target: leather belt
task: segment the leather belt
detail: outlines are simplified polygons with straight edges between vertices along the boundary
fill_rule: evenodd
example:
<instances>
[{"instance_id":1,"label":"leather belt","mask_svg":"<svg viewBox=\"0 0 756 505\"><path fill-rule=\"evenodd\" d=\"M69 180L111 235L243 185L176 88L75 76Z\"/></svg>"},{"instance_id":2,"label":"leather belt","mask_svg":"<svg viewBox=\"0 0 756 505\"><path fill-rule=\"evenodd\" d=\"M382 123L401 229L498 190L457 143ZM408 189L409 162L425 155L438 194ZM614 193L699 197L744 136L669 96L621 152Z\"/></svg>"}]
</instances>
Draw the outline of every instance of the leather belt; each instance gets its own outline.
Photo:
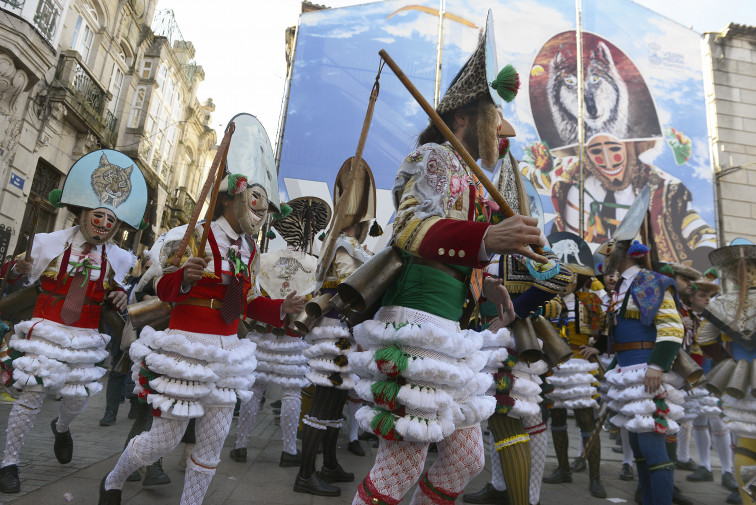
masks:
<instances>
[{"instance_id":1,"label":"leather belt","mask_svg":"<svg viewBox=\"0 0 756 505\"><path fill-rule=\"evenodd\" d=\"M433 268L442 272L445 274L450 276L461 282L466 283L466 275L460 271L453 268L441 262L420 257L413 257L412 262L421 265Z\"/></svg>"},{"instance_id":2,"label":"leather belt","mask_svg":"<svg viewBox=\"0 0 756 505\"><path fill-rule=\"evenodd\" d=\"M615 343L613 346L615 352L621 352L634 350L653 349L654 347L654 342L642 341L635 341L637 342L619 343Z\"/></svg>"},{"instance_id":3,"label":"leather belt","mask_svg":"<svg viewBox=\"0 0 756 505\"><path fill-rule=\"evenodd\" d=\"M220 310L222 306L222 301L215 299L193 298L188 298L178 303L178 305L189 305L209 308L213 309Z\"/></svg>"}]
</instances>

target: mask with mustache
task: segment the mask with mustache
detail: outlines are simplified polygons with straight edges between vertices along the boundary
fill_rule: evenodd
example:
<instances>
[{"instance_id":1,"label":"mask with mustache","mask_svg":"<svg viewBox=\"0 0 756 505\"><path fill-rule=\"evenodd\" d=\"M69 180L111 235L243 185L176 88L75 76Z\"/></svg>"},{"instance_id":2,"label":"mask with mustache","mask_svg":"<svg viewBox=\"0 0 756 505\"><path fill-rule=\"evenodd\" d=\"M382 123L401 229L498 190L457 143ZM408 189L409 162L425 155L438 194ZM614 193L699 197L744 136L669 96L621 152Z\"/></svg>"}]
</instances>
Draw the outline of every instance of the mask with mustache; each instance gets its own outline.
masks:
<instances>
[{"instance_id":1,"label":"mask with mustache","mask_svg":"<svg viewBox=\"0 0 756 505\"><path fill-rule=\"evenodd\" d=\"M264 222L267 215L269 204L266 191L260 185L254 185L233 197L233 206L235 215L243 232L248 235L256 235L260 230Z\"/></svg>"},{"instance_id":2,"label":"mask with mustache","mask_svg":"<svg viewBox=\"0 0 756 505\"><path fill-rule=\"evenodd\" d=\"M586 166L591 173L597 177L606 189L615 191L625 189L630 183L633 175L637 168L638 161L634 142L624 142L610 135L601 134L590 138L586 146Z\"/></svg>"},{"instance_id":3,"label":"mask with mustache","mask_svg":"<svg viewBox=\"0 0 756 505\"><path fill-rule=\"evenodd\" d=\"M108 242L112 238L119 228L120 223L113 212L104 208L92 209L83 210L80 216L80 229L87 242L93 245L96 245Z\"/></svg>"},{"instance_id":4,"label":"mask with mustache","mask_svg":"<svg viewBox=\"0 0 756 505\"><path fill-rule=\"evenodd\" d=\"M500 113L494 104L489 100L482 99L478 101L477 112L477 136L478 156L480 157L482 168L492 172L499 158L499 144L498 129L500 121Z\"/></svg>"}]
</instances>

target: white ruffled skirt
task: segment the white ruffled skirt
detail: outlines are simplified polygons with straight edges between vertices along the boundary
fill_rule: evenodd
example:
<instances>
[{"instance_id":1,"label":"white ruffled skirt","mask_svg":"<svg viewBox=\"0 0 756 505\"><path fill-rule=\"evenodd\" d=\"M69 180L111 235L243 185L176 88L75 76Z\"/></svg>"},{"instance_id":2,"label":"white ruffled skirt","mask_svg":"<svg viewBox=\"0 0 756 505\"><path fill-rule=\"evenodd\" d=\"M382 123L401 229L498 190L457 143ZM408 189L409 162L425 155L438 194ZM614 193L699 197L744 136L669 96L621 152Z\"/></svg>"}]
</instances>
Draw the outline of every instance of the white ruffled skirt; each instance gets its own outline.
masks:
<instances>
[{"instance_id":1,"label":"white ruffled skirt","mask_svg":"<svg viewBox=\"0 0 756 505\"><path fill-rule=\"evenodd\" d=\"M722 396L722 404L724 416L724 420L727 426L733 434L749 438L756 438L756 400L749 391L743 400L738 400L726 394Z\"/></svg>"},{"instance_id":2,"label":"white ruffled skirt","mask_svg":"<svg viewBox=\"0 0 756 505\"><path fill-rule=\"evenodd\" d=\"M480 332L483 342L481 351L488 353L488 360L482 372L492 374L494 379L492 385L486 393L496 397L496 413L502 413L514 418L536 415L540 411L542 379L538 376L548 371L548 365L542 360L529 365L517 360L516 342L508 330L495 333L485 330Z\"/></svg>"},{"instance_id":3,"label":"white ruffled skirt","mask_svg":"<svg viewBox=\"0 0 756 505\"><path fill-rule=\"evenodd\" d=\"M598 365L581 358L572 358L558 367L554 368L551 376L547 377L547 382L553 385L554 389L549 395L554 401L552 408L578 409L585 408L598 408L597 395L598 397L597 380L592 373L598 369Z\"/></svg>"},{"instance_id":4,"label":"white ruffled skirt","mask_svg":"<svg viewBox=\"0 0 756 505\"><path fill-rule=\"evenodd\" d=\"M287 388L302 388L308 386L311 382L305 377L309 370L307 359L302 352L310 346L302 338L287 336L277 336L271 333L262 334L256 331L248 332L247 338L256 344L256 354L257 366L254 373L257 382L278 384Z\"/></svg>"},{"instance_id":5,"label":"white ruffled skirt","mask_svg":"<svg viewBox=\"0 0 756 505\"><path fill-rule=\"evenodd\" d=\"M102 389L102 385L97 381L107 372L104 368L96 365L104 360L109 354L105 348L111 337L94 329L70 327L47 319L34 318L15 325L15 332L9 343L11 354L24 353L5 362L13 366L12 379L8 381L15 388L28 391L52 392L68 397L84 397L94 395Z\"/></svg>"},{"instance_id":6,"label":"white ruffled skirt","mask_svg":"<svg viewBox=\"0 0 756 505\"><path fill-rule=\"evenodd\" d=\"M682 422L690 422L702 415L708 417L718 417L723 414L719 404L719 399L703 388L696 388L689 392L685 392L683 407L685 412L683 417L679 420Z\"/></svg>"},{"instance_id":7,"label":"white ruffled skirt","mask_svg":"<svg viewBox=\"0 0 756 505\"><path fill-rule=\"evenodd\" d=\"M380 309L373 319L354 327L355 340L367 351L351 353L350 362L361 378L354 390L366 401L375 403L375 407L365 406L358 411L356 417L362 428L387 438L421 442L438 442L457 429L475 426L494 413L496 402L493 396L487 392L492 386L492 375L484 370L489 361L490 351L481 351L483 339L480 333L470 330L461 330L458 323L422 311L396 306L387 306ZM502 329L498 334L509 336L508 330Z\"/></svg>"},{"instance_id":8,"label":"white ruffled skirt","mask_svg":"<svg viewBox=\"0 0 756 505\"><path fill-rule=\"evenodd\" d=\"M239 339L237 335L216 335L169 329L165 331L156 331L148 326L143 329L139 339L130 346L130 354L133 364L132 373L136 386L134 391L163 416L176 419L187 419L203 416L205 407L225 407L234 406L238 397L243 403L252 398L251 388L255 380L255 343L247 339Z\"/></svg>"},{"instance_id":9,"label":"white ruffled skirt","mask_svg":"<svg viewBox=\"0 0 756 505\"><path fill-rule=\"evenodd\" d=\"M655 394L646 393L643 383L648 366L643 364L613 369L606 373L606 379L610 386L608 397L610 401L608 406L615 414L611 419L612 423L621 428L625 428L635 433L652 432L672 435L679 431L677 420L681 419L684 414L683 406L684 394L678 389L683 385L683 380L679 375L672 373L665 373L662 378L662 384Z\"/></svg>"},{"instance_id":10,"label":"white ruffled skirt","mask_svg":"<svg viewBox=\"0 0 756 505\"><path fill-rule=\"evenodd\" d=\"M348 327L336 319L323 317L318 321L317 325L308 332L305 338L310 346L302 351L310 369L305 376L312 384L346 390L354 389L358 376L353 372L352 361L352 350L354 343L351 338Z\"/></svg>"}]
</instances>

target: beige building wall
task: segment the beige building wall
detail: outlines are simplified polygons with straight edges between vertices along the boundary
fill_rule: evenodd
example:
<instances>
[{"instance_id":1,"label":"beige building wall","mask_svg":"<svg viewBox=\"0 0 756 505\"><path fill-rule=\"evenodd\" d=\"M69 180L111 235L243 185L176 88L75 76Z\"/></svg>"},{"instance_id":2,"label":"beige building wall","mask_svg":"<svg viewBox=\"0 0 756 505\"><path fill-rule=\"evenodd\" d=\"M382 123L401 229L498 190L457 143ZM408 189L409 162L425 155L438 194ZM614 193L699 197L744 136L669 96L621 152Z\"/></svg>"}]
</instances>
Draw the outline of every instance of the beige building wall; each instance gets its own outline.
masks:
<instances>
[{"instance_id":1,"label":"beige building wall","mask_svg":"<svg viewBox=\"0 0 756 505\"><path fill-rule=\"evenodd\" d=\"M717 203L717 231L720 245L725 245L735 238L743 237L756 243L756 27L744 26L731 23L723 32L704 34L704 76L712 160Z\"/></svg>"}]
</instances>

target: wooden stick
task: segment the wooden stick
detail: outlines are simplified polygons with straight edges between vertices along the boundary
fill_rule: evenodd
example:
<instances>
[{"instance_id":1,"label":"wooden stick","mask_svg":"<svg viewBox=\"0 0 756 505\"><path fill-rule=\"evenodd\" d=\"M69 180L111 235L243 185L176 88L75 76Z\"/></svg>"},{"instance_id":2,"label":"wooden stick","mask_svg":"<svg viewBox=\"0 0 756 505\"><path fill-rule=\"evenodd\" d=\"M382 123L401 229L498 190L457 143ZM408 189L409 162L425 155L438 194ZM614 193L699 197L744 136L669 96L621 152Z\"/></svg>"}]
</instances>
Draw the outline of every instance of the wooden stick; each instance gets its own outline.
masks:
<instances>
[{"instance_id":1,"label":"wooden stick","mask_svg":"<svg viewBox=\"0 0 756 505\"><path fill-rule=\"evenodd\" d=\"M435 110L427 101L384 49L381 49L379 54L428 115L434 124L452 145L468 166L472 170L493 199L500 207L501 212L507 218L514 216L514 212L462 144L444 122ZM530 245L531 249L538 254L543 254L542 248L537 245Z\"/></svg>"},{"instance_id":2,"label":"wooden stick","mask_svg":"<svg viewBox=\"0 0 756 505\"><path fill-rule=\"evenodd\" d=\"M177 267L180 265L181 259L197 224L202 207L202 203L205 201L214 181L216 172L221 164L224 162L235 126L232 122L228 128L217 151L205 182L199 196L185 233L173 259L172 264ZM211 217L214 204L213 200L213 205L209 210ZM219 169L223 174L223 168Z\"/></svg>"},{"instance_id":3,"label":"wooden stick","mask_svg":"<svg viewBox=\"0 0 756 505\"><path fill-rule=\"evenodd\" d=\"M24 260L29 262L31 258L31 251L37 226L40 206L40 201L37 197L33 197L33 207L30 215L29 230L29 236L27 242L27 248ZM14 267L16 260L16 256L21 253L18 250L18 241L12 257L9 262L8 267L0 283L0 296L2 296L10 279L12 268Z\"/></svg>"},{"instance_id":4,"label":"wooden stick","mask_svg":"<svg viewBox=\"0 0 756 505\"><path fill-rule=\"evenodd\" d=\"M229 143L228 145L227 143L225 151L222 153L222 157L219 168L217 172L216 181L213 189L210 203L205 218L205 224L203 228L203 233L199 247L199 253L204 255L205 246L209 235L210 225L216 204L221 184L225 175L225 169ZM235 125L232 121L229 127L229 131L233 132Z\"/></svg>"}]
</instances>

